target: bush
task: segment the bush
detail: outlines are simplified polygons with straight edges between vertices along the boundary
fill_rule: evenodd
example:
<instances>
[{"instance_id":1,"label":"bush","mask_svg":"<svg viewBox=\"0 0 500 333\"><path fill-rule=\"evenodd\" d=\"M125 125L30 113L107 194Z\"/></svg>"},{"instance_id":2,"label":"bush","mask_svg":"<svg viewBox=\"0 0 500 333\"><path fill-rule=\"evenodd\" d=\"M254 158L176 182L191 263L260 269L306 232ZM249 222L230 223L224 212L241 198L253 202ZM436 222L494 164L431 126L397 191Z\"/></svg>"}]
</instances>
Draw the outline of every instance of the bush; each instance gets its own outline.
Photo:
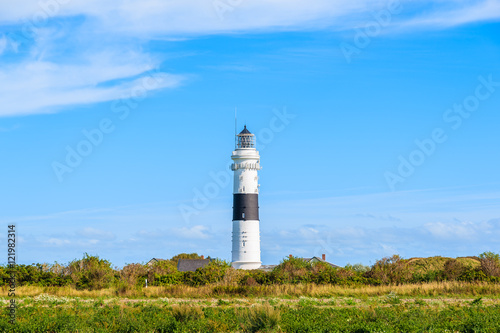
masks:
<instances>
[{"instance_id":1,"label":"bush","mask_svg":"<svg viewBox=\"0 0 500 333\"><path fill-rule=\"evenodd\" d=\"M432 271L422 272L413 272L412 278L411 281L413 283L423 283L436 282L440 282L444 280L443 270L430 270Z\"/></svg>"},{"instance_id":2,"label":"bush","mask_svg":"<svg viewBox=\"0 0 500 333\"><path fill-rule=\"evenodd\" d=\"M271 272L267 272L259 270L250 270L252 271L247 271L245 275L242 278L241 283L249 286L264 285L269 285L275 282L272 280Z\"/></svg>"},{"instance_id":3,"label":"bush","mask_svg":"<svg viewBox=\"0 0 500 333\"><path fill-rule=\"evenodd\" d=\"M479 268L477 269L473 269L467 268L456 280L468 282L484 281L488 281L489 280L488 276Z\"/></svg>"},{"instance_id":4,"label":"bush","mask_svg":"<svg viewBox=\"0 0 500 333\"><path fill-rule=\"evenodd\" d=\"M198 268L195 272L184 272L184 283L193 286L199 286L214 283L221 282L225 276L226 272L231 266L227 261L216 259L211 261L208 265L202 268Z\"/></svg>"},{"instance_id":5,"label":"bush","mask_svg":"<svg viewBox=\"0 0 500 333\"><path fill-rule=\"evenodd\" d=\"M413 275L408 266L408 262L400 257L399 255L394 255L391 257L386 257L376 262L372 267L370 271L366 272L364 276L368 278L377 280L384 284L401 284L409 282L412 278Z\"/></svg>"},{"instance_id":6,"label":"bush","mask_svg":"<svg viewBox=\"0 0 500 333\"><path fill-rule=\"evenodd\" d=\"M316 283L317 284L327 284L331 283L335 280L337 273L335 269L331 266L328 264L321 262L317 263L312 267L311 272L312 277L311 278L312 282Z\"/></svg>"},{"instance_id":7,"label":"bush","mask_svg":"<svg viewBox=\"0 0 500 333\"><path fill-rule=\"evenodd\" d=\"M311 276L310 272L312 268L311 264L300 258L292 257L284 259L277 267L275 267L271 273L271 280L275 283L279 284L292 283L290 284L306 283L311 281Z\"/></svg>"},{"instance_id":8,"label":"bush","mask_svg":"<svg viewBox=\"0 0 500 333\"><path fill-rule=\"evenodd\" d=\"M173 262L174 262L177 267L178 261L180 259L202 259L202 257L196 253L189 253L191 254L186 253L183 253L176 255L169 260ZM206 258L209 259L210 259L210 257Z\"/></svg>"},{"instance_id":9,"label":"bush","mask_svg":"<svg viewBox=\"0 0 500 333\"><path fill-rule=\"evenodd\" d=\"M263 306L258 306L250 308L244 310L240 317L243 326L245 331L252 332L266 332L273 331L279 328L279 324L281 317L280 310L268 305Z\"/></svg>"},{"instance_id":10,"label":"bush","mask_svg":"<svg viewBox=\"0 0 500 333\"><path fill-rule=\"evenodd\" d=\"M52 265L44 263L45 264L20 265L16 265L15 271L16 275L16 282L18 286L38 286L42 287L57 286L62 286L71 284L71 278L68 276L64 266L56 263ZM6 266L0 266L0 285L8 285L10 280L10 273L11 269Z\"/></svg>"},{"instance_id":11,"label":"bush","mask_svg":"<svg viewBox=\"0 0 500 333\"><path fill-rule=\"evenodd\" d=\"M114 280L114 271L111 267L111 263L107 260L101 259L97 256L91 256L85 253L83 259L72 261L68 266L68 273L77 289L91 289L89 290L101 289L109 287Z\"/></svg>"},{"instance_id":12,"label":"bush","mask_svg":"<svg viewBox=\"0 0 500 333\"><path fill-rule=\"evenodd\" d=\"M443 271L443 275L448 281L457 280L467 269L467 268L464 264L459 261L455 259L449 259L447 262L446 260Z\"/></svg>"},{"instance_id":13,"label":"bush","mask_svg":"<svg viewBox=\"0 0 500 333\"><path fill-rule=\"evenodd\" d=\"M481 271L487 276L490 277L500 277L500 255L492 252L485 252L479 255Z\"/></svg>"},{"instance_id":14,"label":"bush","mask_svg":"<svg viewBox=\"0 0 500 333\"><path fill-rule=\"evenodd\" d=\"M177 265L176 261L170 260L166 260L157 262L148 268L147 276L149 284L155 286L160 286L173 285L182 283L183 279L183 274L177 270Z\"/></svg>"},{"instance_id":15,"label":"bush","mask_svg":"<svg viewBox=\"0 0 500 333\"><path fill-rule=\"evenodd\" d=\"M345 267L345 268L356 272L362 274L363 274L369 271L371 267L363 265L360 263L352 265L348 263Z\"/></svg>"},{"instance_id":16,"label":"bush","mask_svg":"<svg viewBox=\"0 0 500 333\"><path fill-rule=\"evenodd\" d=\"M147 269L144 265L135 263L136 264L129 264L123 267L123 268L120 272L120 280L124 282L126 286L133 287L139 287L144 285L147 277Z\"/></svg>"}]
</instances>

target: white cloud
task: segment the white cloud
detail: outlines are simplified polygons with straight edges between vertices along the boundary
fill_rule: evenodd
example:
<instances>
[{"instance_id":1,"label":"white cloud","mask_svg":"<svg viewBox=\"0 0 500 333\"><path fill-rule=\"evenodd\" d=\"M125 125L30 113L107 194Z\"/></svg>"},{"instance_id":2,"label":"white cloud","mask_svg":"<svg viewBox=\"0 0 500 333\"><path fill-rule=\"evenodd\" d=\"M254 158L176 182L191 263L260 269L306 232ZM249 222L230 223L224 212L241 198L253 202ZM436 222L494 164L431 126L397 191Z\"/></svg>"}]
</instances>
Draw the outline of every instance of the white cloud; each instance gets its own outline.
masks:
<instances>
[{"instance_id":1,"label":"white cloud","mask_svg":"<svg viewBox=\"0 0 500 333\"><path fill-rule=\"evenodd\" d=\"M53 246L59 246L57 247L68 245L72 243L68 240L66 239L52 238L51 238L46 241L45 242L46 245Z\"/></svg>"},{"instance_id":2,"label":"white cloud","mask_svg":"<svg viewBox=\"0 0 500 333\"><path fill-rule=\"evenodd\" d=\"M150 52L143 50L141 46L153 39L176 42L202 35L242 32L262 32L280 30L296 30L329 28L339 30L352 29L374 20L372 13L388 8L389 0L310 0L244 0L240 1L218 0L85 0L19 0L14 7L6 1L0 2L0 25L8 25L13 31L0 38L0 58L11 50L19 56L15 62L1 64L0 80L7 83L0 93L0 117L39 113L57 112L72 105L88 104L116 100L127 94L147 73L147 66L158 68L162 61L150 59ZM400 0L404 13L394 16L388 31L412 27L443 27L500 18L500 0L424 1ZM152 90L178 87L186 77L159 72L163 81ZM236 71L252 71L253 67L237 65L228 65L218 69ZM223 11L216 5L226 3ZM127 50L135 45L137 51L133 52Z\"/></svg>"},{"instance_id":3,"label":"white cloud","mask_svg":"<svg viewBox=\"0 0 500 333\"><path fill-rule=\"evenodd\" d=\"M486 0L482 1L458 1L454 7L433 12L425 16L419 17L409 20L402 25L407 28L416 26L435 27L448 27L466 24L476 22L498 20L500 17L500 1L496 0Z\"/></svg>"},{"instance_id":4,"label":"white cloud","mask_svg":"<svg viewBox=\"0 0 500 333\"><path fill-rule=\"evenodd\" d=\"M9 6L7 2L0 4L0 22L9 23L21 20L27 20L27 26L40 27L47 21L55 17L84 15L98 20L102 26L109 30L131 34L155 33L162 34L190 33L199 34L208 34L216 32L257 29L276 27L291 27L317 21L321 19L332 19L354 13L366 11L373 7L377 8L387 2L379 0L360 0L356 1L338 0L334 2L327 0L318 0L305 2L301 0L258 0L237 2L224 0L145 0L141 1L113 0L74 0L70 1L52 0L51 3L64 2L65 4L50 6L40 6L46 2L35 0L20 0L16 6ZM221 2L226 3L225 10L219 10Z\"/></svg>"},{"instance_id":5,"label":"white cloud","mask_svg":"<svg viewBox=\"0 0 500 333\"><path fill-rule=\"evenodd\" d=\"M485 251L491 251L498 252L498 246L500 238L500 219L492 219L487 221L446 223L442 222L429 223L415 227L363 228L342 226L338 227L328 226L316 226L317 231L311 232L310 226L304 226L284 232L270 232L273 235L263 234L263 251L267 256L287 255L290 251L293 255L304 256L319 256L324 253L330 261L343 265L348 262L364 261L368 265L367 258L378 259L395 254L399 254L405 257L442 255L449 256L477 255ZM278 249L274 244L279 244Z\"/></svg>"},{"instance_id":6,"label":"white cloud","mask_svg":"<svg viewBox=\"0 0 500 333\"><path fill-rule=\"evenodd\" d=\"M206 239L210 238L209 228L205 226L201 225L197 225L189 228L188 227L178 228L173 228L171 231L175 236L180 237L186 239Z\"/></svg>"},{"instance_id":7,"label":"white cloud","mask_svg":"<svg viewBox=\"0 0 500 333\"><path fill-rule=\"evenodd\" d=\"M54 112L59 108L77 104L88 104L109 101L129 96L138 88L148 92L165 88L173 88L179 86L185 78L180 75L175 75L155 71L156 64L152 64L142 55L129 54L113 55L106 53L101 53L81 60L76 64L64 64L47 61L29 61L4 67L0 71L0 81L9 82L0 92L0 101L2 105L0 116L9 116L36 113L45 113Z\"/></svg>"},{"instance_id":8,"label":"white cloud","mask_svg":"<svg viewBox=\"0 0 500 333\"><path fill-rule=\"evenodd\" d=\"M4 53L7 47L8 41L6 37L7 36L1 36L0 39L0 56Z\"/></svg>"},{"instance_id":9,"label":"white cloud","mask_svg":"<svg viewBox=\"0 0 500 333\"><path fill-rule=\"evenodd\" d=\"M385 8L392 2L388 0L339 0L335 1L325 0L251 0L232 1L226 0L147 0L139 1L117 0L53 0L49 1L27 0L19 0L15 7L6 2L0 3L0 24L26 20L26 26L42 27L49 20L56 17L82 15L97 20L98 24L107 31L119 32L130 35L141 35L146 36L172 34L210 34L224 32L269 29L297 29L327 27L351 28L367 19L371 19L370 14ZM452 0L430 1L400 0L400 4L407 12L401 15L401 19L409 20L412 25L441 25L446 26L500 18L500 5L498 0ZM53 4L47 7L46 3ZM417 13L423 13L417 17Z\"/></svg>"},{"instance_id":10,"label":"white cloud","mask_svg":"<svg viewBox=\"0 0 500 333\"><path fill-rule=\"evenodd\" d=\"M464 241L470 241L474 242L481 241L485 241L490 238L498 238L500 235L500 220L496 219L477 223L469 222L462 222L458 221L454 223L442 223L444 222L428 223L423 226L434 238L443 240Z\"/></svg>"},{"instance_id":11,"label":"white cloud","mask_svg":"<svg viewBox=\"0 0 500 333\"><path fill-rule=\"evenodd\" d=\"M82 230L77 232L77 234L86 238L91 238L91 243L93 239L107 240L111 240L115 239L116 236L111 232L110 232L103 230L87 227Z\"/></svg>"}]
</instances>

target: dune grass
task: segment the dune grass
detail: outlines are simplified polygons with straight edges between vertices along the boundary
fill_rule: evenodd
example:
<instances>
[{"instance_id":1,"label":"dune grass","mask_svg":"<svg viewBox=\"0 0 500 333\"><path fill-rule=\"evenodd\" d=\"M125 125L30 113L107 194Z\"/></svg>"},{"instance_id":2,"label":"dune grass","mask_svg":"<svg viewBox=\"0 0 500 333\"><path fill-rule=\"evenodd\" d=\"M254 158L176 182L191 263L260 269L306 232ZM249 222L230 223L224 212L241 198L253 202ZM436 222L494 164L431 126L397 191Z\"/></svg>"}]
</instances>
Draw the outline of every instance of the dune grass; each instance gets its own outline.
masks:
<instances>
[{"instance_id":1,"label":"dune grass","mask_svg":"<svg viewBox=\"0 0 500 333\"><path fill-rule=\"evenodd\" d=\"M16 293L18 297L33 296L44 294L57 296L91 298L108 297L143 298L160 298L164 297L185 298L191 298L234 297L298 297L302 296L315 297L367 297L387 295L391 292L401 296L422 297L440 296L459 297L467 297L486 296L497 299L500 295L500 284L480 282L476 283L451 281L453 282L435 282L420 284L414 284L379 286L359 286L351 287L347 286L304 284L290 285L292 284L261 286L239 286L228 284L216 284L197 287L182 285L130 289L122 290L115 288L110 288L98 290L78 290L69 286L63 287L22 286L17 288ZM6 297L9 289L3 286L0 290L0 296Z\"/></svg>"},{"instance_id":2,"label":"dune grass","mask_svg":"<svg viewBox=\"0 0 500 333\"><path fill-rule=\"evenodd\" d=\"M253 303L246 306L236 306L229 304L214 306L187 304L172 304L157 302L130 302L124 303L96 301L92 302L74 302L62 304L50 303L20 305L17 312L17 322L13 325L7 323L7 311L0 312L0 332L190 332L422 332L498 332L500 328L500 305L486 306L479 301L459 306L453 305L441 307L417 303L389 304L385 306L345 307L319 307L306 301L293 306L286 304L271 305ZM46 298L45 302L50 302L50 297Z\"/></svg>"}]
</instances>

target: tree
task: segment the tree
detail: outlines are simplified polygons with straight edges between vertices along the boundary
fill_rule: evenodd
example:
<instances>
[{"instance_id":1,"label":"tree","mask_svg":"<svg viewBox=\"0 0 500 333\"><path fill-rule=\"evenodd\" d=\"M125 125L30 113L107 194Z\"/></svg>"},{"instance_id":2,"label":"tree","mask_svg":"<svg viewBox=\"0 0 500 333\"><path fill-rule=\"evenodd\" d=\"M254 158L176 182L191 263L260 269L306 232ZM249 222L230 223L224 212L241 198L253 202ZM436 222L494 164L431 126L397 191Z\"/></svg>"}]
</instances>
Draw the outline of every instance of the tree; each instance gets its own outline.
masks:
<instances>
[{"instance_id":1,"label":"tree","mask_svg":"<svg viewBox=\"0 0 500 333\"><path fill-rule=\"evenodd\" d=\"M79 260L73 260L68 266L68 272L72 279L74 284L77 289L88 289L93 290L106 288L110 286L114 279L114 272L109 261L101 259L97 256L91 256L85 253L83 258Z\"/></svg>"},{"instance_id":2,"label":"tree","mask_svg":"<svg viewBox=\"0 0 500 333\"><path fill-rule=\"evenodd\" d=\"M492 252L485 252L479 255L479 257L481 266L481 270L486 276L493 277L500 277L500 255Z\"/></svg>"},{"instance_id":3,"label":"tree","mask_svg":"<svg viewBox=\"0 0 500 333\"><path fill-rule=\"evenodd\" d=\"M166 285L177 284L182 281L182 272L177 271L177 261L171 260L163 260L155 263L149 268L147 274L148 280L151 285Z\"/></svg>"},{"instance_id":4,"label":"tree","mask_svg":"<svg viewBox=\"0 0 500 333\"><path fill-rule=\"evenodd\" d=\"M372 266L371 270L364 274L366 277L375 279L379 281L384 284L400 284L408 282L412 276L411 272L408 266L407 260L405 260L398 255L394 255L391 257L386 257L378 261Z\"/></svg>"},{"instance_id":5,"label":"tree","mask_svg":"<svg viewBox=\"0 0 500 333\"><path fill-rule=\"evenodd\" d=\"M443 274L446 279L450 281L457 280L467 269L467 267L462 263L456 259L450 259L445 262L443 270Z\"/></svg>"},{"instance_id":6,"label":"tree","mask_svg":"<svg viewBox=\"0 0 500 333\"><path fill-rule=\"evenodd\" d=\"M133 264L129 264L123 267L123 268L120 272L120 276L121 280L125 282L127 286L133 287L137 287L142 286L147 276L147 268L141 264L135 263Z\"/></svg>"},{"instance_id":7,"label":"tree","mask_svg":"<svg viewBox=\"0 0 500 333\"><path fill-rule=\"evenodd\" d=\"M171 258L170 260L175 262L176 266L177 264L179 259L202 259L202 257L196 253L189 253L191 254L185 253L180 253L182 254L178 254Z\"/></svg>"}]
</instances>

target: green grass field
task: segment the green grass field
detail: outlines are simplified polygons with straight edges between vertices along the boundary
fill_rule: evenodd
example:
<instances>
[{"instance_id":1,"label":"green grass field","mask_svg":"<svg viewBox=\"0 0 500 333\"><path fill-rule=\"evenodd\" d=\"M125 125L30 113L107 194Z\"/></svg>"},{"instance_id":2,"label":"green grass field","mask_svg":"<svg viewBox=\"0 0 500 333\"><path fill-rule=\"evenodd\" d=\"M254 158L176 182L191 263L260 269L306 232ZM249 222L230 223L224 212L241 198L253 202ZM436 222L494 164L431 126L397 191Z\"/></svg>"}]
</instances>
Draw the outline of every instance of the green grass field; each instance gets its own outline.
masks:
<instances>
[{"instance_id":1,"label":"green grass field","mask_svg":"<svg viewBox=\"0 0 500 333\"><path fill-rule=\"evenodd\" d=\"M271 272L234 270L228 263L216 260L194 272L177 272L175 258L152 265L130 264L121 269L113 269L108 261L87 255L66 265L21 265L16 268L16 324L9 323L9 268L0 266L0 301L4 306L0 314L0 332L500 332L500 255L488 252L475 257L453 258L438 257L403 259L397 255L379 260L371 267L357 265L335 268L319 263L312 265L299 258L287 258ZM145 288L146 277L150 284Z\"/></svg>"},{"instance_id":2,"label":"green grass field","mask_svg":"<svg viewBox=\"0 0 500 333\"><path fill-rule=\"evenodd\" d=\"M435 284L430 286L421 285L422 295L415 295L415 286L393 286L375 287L371 290L353 289L336 290L337 295L316 297L291 295L243 297L236 296L172 297L161 296L135 297L123 297L88 295L76 296L59 296L41 293L41 289L28 288L20 290L31 295L18 297L17 324L8 324L7 297L3 296L1 300L5 305L0 318L0 331L5 332L500 332L500 301L494 285L491 290L484 285L471 284L469 288L453 289L447 284L444 289ZM161 294L158 290L151 295Z\"/></svg>"}]
</instances>

